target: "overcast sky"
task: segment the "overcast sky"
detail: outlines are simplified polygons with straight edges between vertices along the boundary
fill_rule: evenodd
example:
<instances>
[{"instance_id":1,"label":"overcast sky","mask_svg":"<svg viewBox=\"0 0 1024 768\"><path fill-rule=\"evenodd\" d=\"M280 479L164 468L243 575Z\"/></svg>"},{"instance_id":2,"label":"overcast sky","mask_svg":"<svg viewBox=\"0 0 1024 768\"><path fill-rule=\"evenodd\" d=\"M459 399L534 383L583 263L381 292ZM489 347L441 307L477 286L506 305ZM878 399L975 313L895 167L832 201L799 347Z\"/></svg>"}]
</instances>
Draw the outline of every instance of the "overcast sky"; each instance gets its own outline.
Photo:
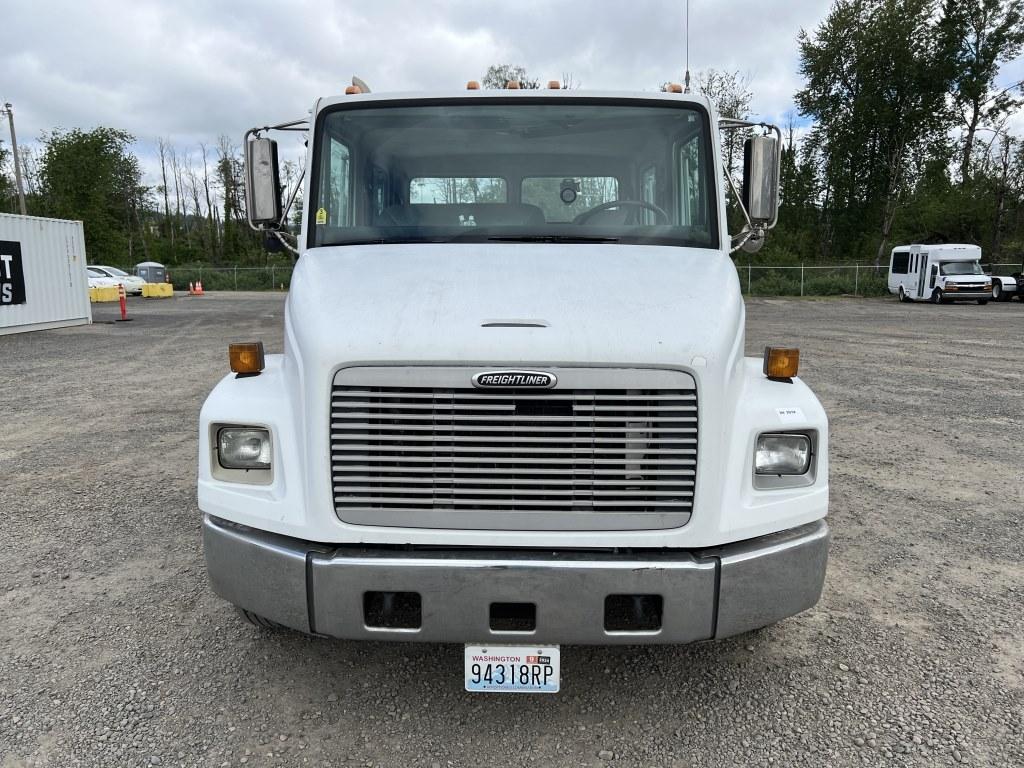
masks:
<instances>
[{"instance_id":1,"label":"overcast sky","mask_svg":"<svg viewBox=\"0 0 1024 768\"><path fill-rule=\"evenodd\" d=\"M339 93L356 73L376 91L415 90L462 87L467 79L480 79L490 63L517 63L543 82L570 72L583 89L654 90L665 80L681 80L685 62L684 0L604 0L491 2L487 0L318 0L248 0L244 2L117 0L39 0L23 2L5 0L0 18L0 100L13 102L20 138L27 143L52 128L108 126L126 129L137 137L139 151L147 154L159 135L177 144L213 143L223 133L239 142L247 127L303 116L317 96ZM813 29L827 13L829 0L691 0L690 67L741 70L750 75L754 110L761 117L784 120L798 86L796 37L801 28ZM1023 76L1019 60L1005 76Z\"/></svg>"}]
</instances>

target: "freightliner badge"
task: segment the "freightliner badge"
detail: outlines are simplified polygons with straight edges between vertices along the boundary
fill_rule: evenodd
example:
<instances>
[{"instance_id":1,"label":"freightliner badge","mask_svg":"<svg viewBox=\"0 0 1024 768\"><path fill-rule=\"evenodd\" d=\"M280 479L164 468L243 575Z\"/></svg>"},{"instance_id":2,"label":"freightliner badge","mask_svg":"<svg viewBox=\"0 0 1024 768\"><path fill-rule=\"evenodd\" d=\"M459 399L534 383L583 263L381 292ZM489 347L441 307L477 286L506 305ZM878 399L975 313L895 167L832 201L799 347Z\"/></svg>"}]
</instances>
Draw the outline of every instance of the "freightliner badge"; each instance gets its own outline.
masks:
<instances>
[{"instance_id":1,"label":"freightliner badge","mask_svg":"<svg viewBox=\"0 0 1024 768\"><path fill-rule=\"evenodd\" d=\"M472 379L473 385L479 388L553 388L556 384L557 380L554 374L536 371L508 370L501 370L477 373Z\"/></svg>"}]
</instances>

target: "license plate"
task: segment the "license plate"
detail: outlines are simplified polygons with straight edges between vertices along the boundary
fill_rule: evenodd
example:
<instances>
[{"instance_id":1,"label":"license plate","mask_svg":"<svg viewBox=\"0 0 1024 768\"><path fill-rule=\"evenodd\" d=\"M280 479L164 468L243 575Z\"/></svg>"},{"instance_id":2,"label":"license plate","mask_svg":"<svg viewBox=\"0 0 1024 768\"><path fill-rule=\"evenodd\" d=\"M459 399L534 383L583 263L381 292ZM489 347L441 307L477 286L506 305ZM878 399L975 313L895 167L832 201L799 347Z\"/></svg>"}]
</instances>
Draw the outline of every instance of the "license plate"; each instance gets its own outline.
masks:
<instances>
[{"instance_id":1,"label":"license plate","mask_svg":"<svg viewBox=\"0 0 1024 768\"><path fill-rule=\"evenodd\" d=\"M465 689L472 692L532 692L557 693L560 687L560 665L559 646L466 645L464 661Z\"/></svg>"}]
</instances>

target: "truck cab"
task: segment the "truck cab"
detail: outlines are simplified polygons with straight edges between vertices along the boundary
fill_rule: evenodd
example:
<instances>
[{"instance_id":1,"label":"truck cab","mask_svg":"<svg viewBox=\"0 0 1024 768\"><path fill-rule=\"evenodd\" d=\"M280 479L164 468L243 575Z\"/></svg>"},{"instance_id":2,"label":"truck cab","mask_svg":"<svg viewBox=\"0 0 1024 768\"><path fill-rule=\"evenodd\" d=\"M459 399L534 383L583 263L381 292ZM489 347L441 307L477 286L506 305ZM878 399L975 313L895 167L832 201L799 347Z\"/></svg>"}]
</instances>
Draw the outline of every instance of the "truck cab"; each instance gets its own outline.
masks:
<instances>
[{"instance_id":1,"label":"truck cab","mask_svg":"<svg viewBox=\"0 0 1024 768\"><path fill-rule=\"evenodd\" d=\"M720 123L707 99L689 94L469 89L435 94L374 94L354 85L346 95L318 100L302 129L308 140L298 257L286 305L284 351L266 356L257 342L232 347L232 366L205 402L200 416L198 486L207 566L213 589L255 621L333 637L495 645L679 643L725 637L764 626L814 606L822 590L828 547L828 427L825 412L797 373L798 351L783 345L755 358L744 357L744 306L730 250L762 241L775 216L779 143L767 127ZM276 180L277 147L264 128L246 135L251 222L282 241L287 199ZM746 225L736 236L728 233L719 130L750 129L740 201Z\"/></svg>"},{"instance_id":2,"label":"truck cab","mask_svg":"<svg viewBox=\"0 0 1024 768\"><path fill-rule=\"evenodd\" d=\"M949 303L955 301L975 301L979 304L986 304L993 296L992 277L983 271L980 261L982 253L979 246L958 244L940 244L936 245L914 245L898 246L892 249L888 279L889 292L898 296L901 301L915 301L926 300L935 303Z\"/></svg>"}]
</instances>

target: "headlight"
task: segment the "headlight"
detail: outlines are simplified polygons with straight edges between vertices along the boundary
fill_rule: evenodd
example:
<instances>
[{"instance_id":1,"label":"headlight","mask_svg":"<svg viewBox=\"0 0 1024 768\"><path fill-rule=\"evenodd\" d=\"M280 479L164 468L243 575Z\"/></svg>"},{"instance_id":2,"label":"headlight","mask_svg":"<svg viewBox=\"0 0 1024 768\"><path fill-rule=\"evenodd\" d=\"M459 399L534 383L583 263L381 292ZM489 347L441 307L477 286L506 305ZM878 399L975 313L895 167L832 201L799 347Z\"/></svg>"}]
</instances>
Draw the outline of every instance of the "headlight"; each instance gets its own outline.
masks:
<instances>
[{"instance_id":1,"label":"headlight","mask_svg":"<svg viewBox=\"0 0 1024 768\"><path fill-rule=\"evenodd\" d=\"M245 427L227 427L219 429L217 437L218 451L218 460L221 466L227 469L269 469L271 465L271 444L269 431L265 429Z\"/></svg>"},{"instance_id":2,"label":"headlight","mask_svg":"<svg viewBox=\"0 0 1024 768\"><path fill-rule=\"evenodd\" d=\"M801 434L763 434L758 436L755 453L755 473L761 475L803 475L809 470L811 455L811 445L809 436Z\"/></svg>"}]
</instances>

